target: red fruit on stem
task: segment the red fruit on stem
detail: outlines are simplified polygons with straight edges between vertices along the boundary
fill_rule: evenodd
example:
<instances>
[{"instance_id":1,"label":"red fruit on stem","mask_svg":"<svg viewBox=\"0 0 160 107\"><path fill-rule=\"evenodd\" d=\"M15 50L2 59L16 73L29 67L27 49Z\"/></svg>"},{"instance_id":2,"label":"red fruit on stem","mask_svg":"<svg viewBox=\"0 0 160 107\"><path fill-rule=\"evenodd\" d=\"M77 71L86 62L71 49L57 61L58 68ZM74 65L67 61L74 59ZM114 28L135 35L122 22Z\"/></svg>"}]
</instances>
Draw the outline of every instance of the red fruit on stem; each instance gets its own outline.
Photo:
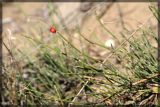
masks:
<instances>
[{"instance_id":1,"label":"red fruit on stem","mask_svg":"<svg viewBox=\"0 0 160 107\"><path fill-rule=\"evenodd\" d=\"M56 33L56 31L55 27L51 27L50 30L51 33Z\"/></svg>"}]
</instances>

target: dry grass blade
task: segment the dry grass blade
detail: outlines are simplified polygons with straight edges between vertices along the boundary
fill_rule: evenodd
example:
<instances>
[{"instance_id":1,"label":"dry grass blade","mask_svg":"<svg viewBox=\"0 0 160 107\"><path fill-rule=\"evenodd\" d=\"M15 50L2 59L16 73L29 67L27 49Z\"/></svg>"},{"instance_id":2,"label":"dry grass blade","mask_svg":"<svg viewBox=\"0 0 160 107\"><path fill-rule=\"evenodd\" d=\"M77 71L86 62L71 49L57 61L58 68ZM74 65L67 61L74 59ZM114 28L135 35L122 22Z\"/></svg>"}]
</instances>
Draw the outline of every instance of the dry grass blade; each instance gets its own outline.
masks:
<instances>
[{"instance_id":1,"label":"dry grass blade","mask_svg":"<svg viewBox=\"0 0 160 107\"><path fill-rule=\"evenodd\" d=\"M70 107L74 102L83 90L88 83L90 81L86 81L85 83L79 91L76 96L75 96L71 102L71 104L70 102L68 107Z\"/></svg>"},{"instance_id":2,"label":"dry grass blade","mask_svg":"<svg viewBox=\"0 0 160 107\"><path fill-rule=\"evenodd\" d=\"M115 9L109 7L114 3L109 3L108 6L102 2L103 6L106 6L106 11L103 11L102 5L94 3L93 8L87 8L84 12L84 24L80 27L72 23L80 23L74 19L76 18L81 19L80 14L75 12L73 17L65 19L60 18L64 15L71 17L67 14L69 7L64 8L65 15L56 9L52 3L46 4L46 8L40 11L46 11L48 17L43 18L41 12L38 15L32 16L32 14L25 14L27 19L22 18L22 20L15 20L15 23L20 24L21 32L14 33L15 40L7 42L7 33L3 34L4 40L3 45L4 49L4 53L8 53L4 57L3 65L2 78L4 79L3 88L4 93L2 93L3 101L4 106L13 104L22 106L25 105L36 106L49 105L53 104L63 106L68 106L68 107L81 105L81 106L104 105L135 105L140 104L145 105L145 103L155 104L157 98L159 93L159 87L158 83L160 74L158 72L158 63L156 58L157 48L152 46L152 40L156 45L158 41L154 22L152 24L153 14L149 19L145 17L141 20L138 13L132 11L129 15L122 14L122 12L127 13L124 11L131 10L127 7L123 10L124 5L117 5L120 10L118 12L116 5L112 5ZM115 46L107 47L106 43L110 38L114 39ZM56 28L56 32L50 32L49 27L53 26ZM112 20L119 20L115 23L106 23ZM75 11L71 5L71 13ZM24 15L17 13L14 14L19 14L20 19ZM139 18L134 14L129 16L132 13L137 13ZM59 18L59 23L55 17ZM144 12L140 12L142 16ZM147 13L147 17L151 15ZM8 28L7 24L4 28ZM149 7L146 5L145 9ZM101 6L100 8L96 6ZM67 6L68 4L63 5ZM96 18L94 15L95 12Z\"/></svg>"},{"instance_id":3,"label":"dry grass blade","mask_svg":"<svg viewBox=\"0 0 160 107\"><path fill-rule=\"evenodd\" d=\"M150 79L152 79L159 76L160 74L158 73L159 74L154 74L154 75L149 77L145 79L142 79L136 82L135 82L132 84L133 86L138 85L147 81Z\"/></svg>"},{"instance_id":4,"label":"dry grass blade","mask_svg":"<svg viewBox=\"0 0 160 107\"><path fill-rule=\"evenodd\" d=\"M144 26L147 22L148 21L145 22L134 31L134 32L130 34L128 38L120 44L117 48L112 51L114 51L114 52L111 52L108 56L109 57L106 57L102 63L101 67L108 59L109 58L114 54L114 53L116 51L120 48L121 48L123 44L125 44L128 40L132 38L136 32Z\"/></svg>"}]
</instances>

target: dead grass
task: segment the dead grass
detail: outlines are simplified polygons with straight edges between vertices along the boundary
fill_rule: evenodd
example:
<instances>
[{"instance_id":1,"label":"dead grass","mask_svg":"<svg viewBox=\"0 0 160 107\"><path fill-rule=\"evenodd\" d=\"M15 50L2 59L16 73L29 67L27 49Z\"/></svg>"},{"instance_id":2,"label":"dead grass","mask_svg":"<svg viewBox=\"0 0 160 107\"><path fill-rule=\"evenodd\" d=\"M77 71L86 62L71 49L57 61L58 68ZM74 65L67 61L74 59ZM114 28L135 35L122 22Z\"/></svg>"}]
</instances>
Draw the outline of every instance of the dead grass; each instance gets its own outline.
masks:
<instances>
[{"instance_id":1,"label":"dead grass","mask_svg":"<svg viewBox=\"0 0 160 107\"><path fill-rule=\"evenodd\" d=\"M12 104L17 105L48 105L55 104L63 106L82 105L86 104L107 105L155 105L157 98L159 86L157 86L158 76L159 75L157 66L158 66L156 58L157 48L157 34L152 22L148 24L149 20L155 20L155 17L149 17L144 23L140 23L138 28L136 24L136 29L129 29L129 25L127 22L126 26L120 26L121 30L116 29L106 25L105 18L101 19L94 14L95 22L100 26L92 27L87 27L95 30L83 32L88 29L75 29L75 32L68 36L66 32L59 31L57 26L57 33L53 34L49 32L49 27L53 24L49 24L40 18L36 18L20 26L20 32L14 34L11 30L4 29L3 35L4 39L3 46L3 74L4 78L3 85L4 89L3 98L3 105L8 105ZM104 38L99 37L100 33L110 35L116 42L118 46L108 48L104 46ZM124 20L122 15L120 21ZM52 9L48 9L49 11L53 11ZM111 24L115 26L117 24Z\"/></svg>"}]
</instances>

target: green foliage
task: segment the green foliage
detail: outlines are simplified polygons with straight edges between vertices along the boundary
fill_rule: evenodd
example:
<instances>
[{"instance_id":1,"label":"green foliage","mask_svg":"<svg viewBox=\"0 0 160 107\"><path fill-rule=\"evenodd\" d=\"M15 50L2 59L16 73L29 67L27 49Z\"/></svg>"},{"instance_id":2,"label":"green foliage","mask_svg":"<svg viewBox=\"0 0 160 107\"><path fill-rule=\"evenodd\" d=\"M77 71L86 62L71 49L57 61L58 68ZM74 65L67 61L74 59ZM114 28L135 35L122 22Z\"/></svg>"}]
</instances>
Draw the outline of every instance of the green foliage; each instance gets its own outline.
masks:
<instances>
[{"instance_id":1,"label":"green foliage","mask_svg":"<svg viewBox=\"0 0 160 107\"><path fill-rule=\"evenodd\" d=\"M4 69L5 83L9 83L12 84L12 81L16 81L18 88L11 94L6 94L5 97L12 98L13 93L16 94L16 99L17 104L42 105L48 105L55 104L63 106L74 105L85 105L89 104L108 105L133 105L156 104L157 95L157 91L153 90L156 86L152 86L157 84L160 79L158 77L158 64L156 56L157 51L157 47L152 46L150 39L154 40L154 42L157 42L157 37L152 29L143 30L142 28L136 32L140 32L141 34L136 33L130 36L123 35L124 39L120 41L118 40L119 44L116 48L110 49L104 48L104 46L93 42L87 39L78 31L80 37L86 44L95 45L103 49L107 50L109 54L106 59L104 57L103 61L94 58L94 56L90 55L88 51L84 49L82 51L74 45L74 43L70 42L69 39L59 32L53 36L54 40L50 44L46 44L44 41L31 37L24 36L29 42L32 46L36 47L40 47L35 53L30 55L26 53L23 53L21 61L24 63L20 72L16 73L16 80L10 75L9 70L18 70L18 67L12 66L7 67L7 63L5 64ZM102 24L104 23L100 23L104 29L116 39L119 39ZM6 89L10 86L6 86L5 93L12 93L8 91L13 89ZM24 78L25 70L28 76ZM22 54L17 50L17 55ZM116 59L116 62L112 61ZM134 37L139 36L136 38Z\"/></svg>"}]
</instances>

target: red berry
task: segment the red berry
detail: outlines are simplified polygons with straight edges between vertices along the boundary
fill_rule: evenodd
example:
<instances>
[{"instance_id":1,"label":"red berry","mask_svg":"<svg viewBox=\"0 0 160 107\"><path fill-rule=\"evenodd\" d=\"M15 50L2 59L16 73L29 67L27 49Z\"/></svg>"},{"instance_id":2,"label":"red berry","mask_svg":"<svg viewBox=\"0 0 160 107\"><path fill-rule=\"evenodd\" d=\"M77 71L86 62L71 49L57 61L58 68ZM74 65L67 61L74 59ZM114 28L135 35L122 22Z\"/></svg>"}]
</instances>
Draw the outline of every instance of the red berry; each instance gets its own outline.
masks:
<instances>
[{"instance_id":1,"label":"red berry","mask_svg":"<svg viewBox=\"0 0 160 107\"><path fill-rule=\"evenodd\" d=\"M56 31L55 27L51 27L50 30L51 33L56 33Z\"/></svg>"}]
</instances>

